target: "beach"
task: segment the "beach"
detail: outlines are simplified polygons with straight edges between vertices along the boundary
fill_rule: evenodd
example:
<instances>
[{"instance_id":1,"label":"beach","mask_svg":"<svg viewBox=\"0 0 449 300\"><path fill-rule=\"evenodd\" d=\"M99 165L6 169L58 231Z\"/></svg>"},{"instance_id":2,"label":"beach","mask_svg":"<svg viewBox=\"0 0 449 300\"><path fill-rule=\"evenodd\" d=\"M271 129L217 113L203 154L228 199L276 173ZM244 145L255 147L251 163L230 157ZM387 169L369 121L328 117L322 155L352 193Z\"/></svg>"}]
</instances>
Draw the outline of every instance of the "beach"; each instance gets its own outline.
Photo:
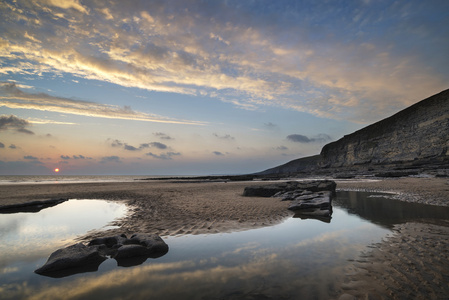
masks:
<instances>
[{"instance_id":1,"label":"beach","mask_svg":"<svg viewBox=\"0 0 449 300\"><path fill-rule=\"evenodd\" d=\"M0 185L0 205L7 205L39 200L59 198L82 199L101 199L124 202L129 206L129 212L125 218L117 221L114 225L121 226L116 231L121 233L130 234L137 232L149 232L158 234L162 236L185 234L203 234L241 230L274 224L292 215L286 208L288 204L271 198L247 197L242 196L244 188L249 185L258 185L262 182L225 182L149 181L143 181L117 183L47 184L17 185Z\"/></svg>"},{"instance_id":2,"label":"beach","mask_svg":"<svg viewBox=\"0 0 449 300\"><path fill-rule=\"evenodd\" d=\"M128 214L114 223L118 228L107 231L107 234L145 232L156 233L163 237L168 236L191 234L211 234L243 230L276 224L294 215L287 209L288 203L274 198L242 197L245 186L267 184L261 181L241 182L182 181L170 180L165 181L147 180L133 182L111 183L32 184L8 185L0 185L0 205L6 205L58 198L83 199L102 199L126 203L128 207ZM342 272L340 299L398 299L413 298L446 299L449 292L449 219L438 224L406 223L394 226L392 234L386 237L379 243L371 245L369 250L354 258ZM389 192L394 198L406 201L448 206L449 202L449 180L445 178L399 178L401 179L343 180L337 181L337 190L350 190L380 192ZM102 234L98 232L90 232L80 240L86 240Z\"/></svg>"}]
</instances>

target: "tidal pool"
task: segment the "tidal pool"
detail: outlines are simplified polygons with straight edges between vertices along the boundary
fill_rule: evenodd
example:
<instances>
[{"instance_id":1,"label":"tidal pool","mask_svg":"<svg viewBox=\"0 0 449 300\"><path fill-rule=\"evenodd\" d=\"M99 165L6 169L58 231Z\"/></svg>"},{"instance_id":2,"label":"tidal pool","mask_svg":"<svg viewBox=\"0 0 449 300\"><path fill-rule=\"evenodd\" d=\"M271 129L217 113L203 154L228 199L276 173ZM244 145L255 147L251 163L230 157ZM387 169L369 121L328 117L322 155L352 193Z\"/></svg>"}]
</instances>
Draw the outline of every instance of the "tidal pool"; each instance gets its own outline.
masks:
<instances>
[{"instance_id":1,"label":"tidal pool","mask_svg":"<svg viewBox=\"0 0 449 300\"><path fill-rule=\"evenodd\" d=\"M344 268L350 260L354 259L371 244L379 242L390 233L393 225L407 221L434 221L448 216L448 210L413 204L387 199L383 195L355 192L339 192L333 202L333 215L330 223L312 219L290 218L275 226L230 233L163 237L170 249L166 255L153 259L149 258L138 266L119 267L114 259L109 259L102 263L97 272L83 273L57 279L38 275L32 272L44 264L50 253L59 248L72 244L75 237L93 229L98 229L125 213L125 207L118 204L102 201L70 201L34 214L0 215L0 294L2 299L321 299L338 298L338 288L344 277ZM73 202L79 210L63 207ZM28 223L30 218L36 218L36 223Z\"/></svg>"}]
</instances>

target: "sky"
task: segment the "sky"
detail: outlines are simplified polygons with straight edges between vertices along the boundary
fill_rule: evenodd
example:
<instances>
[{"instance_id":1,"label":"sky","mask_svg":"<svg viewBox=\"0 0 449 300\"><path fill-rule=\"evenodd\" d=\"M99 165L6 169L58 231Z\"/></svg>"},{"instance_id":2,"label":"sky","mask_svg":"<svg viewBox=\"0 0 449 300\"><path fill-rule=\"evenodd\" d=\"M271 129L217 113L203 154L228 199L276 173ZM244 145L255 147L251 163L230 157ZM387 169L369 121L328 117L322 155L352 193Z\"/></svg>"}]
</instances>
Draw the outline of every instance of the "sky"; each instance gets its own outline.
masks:
<instances>
[{"instance_id":1,"label":"sky","mask_svg":"<svg viewBox=\"0 0 449 300\"><path fill-rule=\"evenodd\" d=\"M261 171L301 157L318 154L324 145L393 114L425 98L449 88L449 0L401 1L382 0L324 1L197 1L193 0L171 1L0 0L0 175L53 175L57 167L61 175L186 175L243 174Z\"/></svg>"}]
</instances>

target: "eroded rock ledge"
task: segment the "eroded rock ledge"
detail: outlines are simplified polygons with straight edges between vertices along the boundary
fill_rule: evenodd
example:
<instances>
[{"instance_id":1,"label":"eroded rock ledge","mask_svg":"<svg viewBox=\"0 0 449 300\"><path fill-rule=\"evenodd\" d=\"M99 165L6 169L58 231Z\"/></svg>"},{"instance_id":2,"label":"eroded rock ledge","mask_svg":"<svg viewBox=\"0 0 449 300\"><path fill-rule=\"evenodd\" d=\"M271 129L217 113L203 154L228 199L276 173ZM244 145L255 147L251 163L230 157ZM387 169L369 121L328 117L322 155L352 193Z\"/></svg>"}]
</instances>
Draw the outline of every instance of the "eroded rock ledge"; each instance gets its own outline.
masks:
<instances>
[{"instance_id":1,"label":"eroded rock ledge","mask_svg":"<svg viewBox=\"0 0 449 300\"><path fill-rule=\"evenodd\" d=\"M51 254L46 263L34 272L38 274L56 278L68 276L79 273L97 271L101 263L110 257L116 260L118 266L128 267L141 264L148 258L156 258L165 255L168 251L168 245L159 236L155 234L137 233L128 238L124 234L115 236L93 239L87 245L79 243L57 250Z\"/></svg>"},{"instance_id":2,"label":"eroded rock ledge","mask_svg":"<svg viewBox=\"0 0 449 300\"><path fill-rule=\"evenodd\" d=\"M293 181L266 185L245 187L243 195L250 197L272 197L281 198L282 201L292 201L288 207L289 210L295 211L295 217L303 218L313 218L321 220L321 221L330 222L332 211L331 201L336 189L336 184L334 181L326 180L320 180L316 181L307 181L303 182Z\"/></svg>"},{"instance_id":3,"label":"eroded rock ledge","mask_svg":"<svg viewBox=\"0 0 449 300\"><path fill-rule=\"evenodd\" d=\"M299 194L305 191L313 192L326 191L331 191L335 192L336 186L336 182L329 180L317 180L313 181L291 181L278 183L253 186L245 187L243 194L243 196L256 197L270 197L274 196L279 193L284 193L293 191Z\"/></svg>"}]
</instances>

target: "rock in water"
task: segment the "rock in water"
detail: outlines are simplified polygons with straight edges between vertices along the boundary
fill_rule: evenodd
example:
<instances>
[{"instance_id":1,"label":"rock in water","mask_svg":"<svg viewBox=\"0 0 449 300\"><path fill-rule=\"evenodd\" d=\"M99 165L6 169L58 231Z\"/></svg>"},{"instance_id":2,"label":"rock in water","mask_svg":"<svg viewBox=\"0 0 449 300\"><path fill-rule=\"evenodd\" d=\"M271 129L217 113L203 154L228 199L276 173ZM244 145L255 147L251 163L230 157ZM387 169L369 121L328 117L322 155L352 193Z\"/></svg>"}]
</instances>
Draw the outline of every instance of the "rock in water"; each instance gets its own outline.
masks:
<instances>
[{"instance_id":1,"label":"rock in water","mask_svg":"<svg viewBox=\"0 0 449 300\"><path fill-rule=\"evenodd\" d=\"M81 243L75 244L58 250L52 253L46 263L40 268L34 271L38 274L53 277L63 277L79 273L98 270L99 265L110 256L117 260L119 266L130 266L142 263L149 257L154 258L164 255L168 252L168 246L158 235L154 234L136 233L129 240L124 234L110 237L97 238L90 241L87 246Z\"/></svg>"},{"instance_id":2,"label":"rock in water","mask_svg":"<svg viewBox=\"0 0 449 300\"><path fill-rule=\"evenodd\" d=\"M134 244L130 244L128 245L124 245L117 249L116 254L112 257L117 260L125 258L129 258L139 256L146 256L151 253L149 251L146 247L140 245Z\"/></svg>"},{"instance_id":3,"label":"rock in water","mask_svg":"<svg viewBox=\"0 0 449 300\"><path fill-rule=\"evenodd\" d=\"M94 267L90 269L97 270L99 265L107 258L101 254L98 246L87 246L81 243L78 243L58 250L52 253L45 264L40 268L34 271L35 273L43 275L50 275L56 272L72 268L78 268L84 266ZM56 274L55 275L51 277L63 277Z\"/></svg>"},{"instance_id":4,"label":"rock in water","mask_svg":"<svg viewBox=\"0 0 449 300\"><path fill-rule=\"evenodd\" d=\"M290 210L297 211L295 210L312 209L329 209L331 206L331 193L329 192L319 192L321 193L312 194L316 196L312 198L311 199L310 194L307 199L303 199L293 200L288 208Z\"/></svg>"},{"instance_id":5,"label":"rock in water","mask_svg":"<svg viewBox=\"0 0 449 300\"><path fill-rule=\"evenodd\" d=\"M125 244L135 244L140 245L146 248L148 252L153 253L158 253L162 252L166 253L168 250L168 246L158 235L154 234L136 233L137 234L133 234L129 240L125 241Z\"/></svg>"},{"instance_id":6,"label":"rock in water","mask_svg":"<svg viewBox=\"0 0 449 300\"><path fill-rule=\"evenodd\" d=\"M134 257L138 256L157 257L161 256L168 252L168 246L158 235L154 234L137 233L131 236L131 238L124 241L122 246L118 248L116 254L112 255L116 260L126 258Z\"/></svg>"}]
</instances>

